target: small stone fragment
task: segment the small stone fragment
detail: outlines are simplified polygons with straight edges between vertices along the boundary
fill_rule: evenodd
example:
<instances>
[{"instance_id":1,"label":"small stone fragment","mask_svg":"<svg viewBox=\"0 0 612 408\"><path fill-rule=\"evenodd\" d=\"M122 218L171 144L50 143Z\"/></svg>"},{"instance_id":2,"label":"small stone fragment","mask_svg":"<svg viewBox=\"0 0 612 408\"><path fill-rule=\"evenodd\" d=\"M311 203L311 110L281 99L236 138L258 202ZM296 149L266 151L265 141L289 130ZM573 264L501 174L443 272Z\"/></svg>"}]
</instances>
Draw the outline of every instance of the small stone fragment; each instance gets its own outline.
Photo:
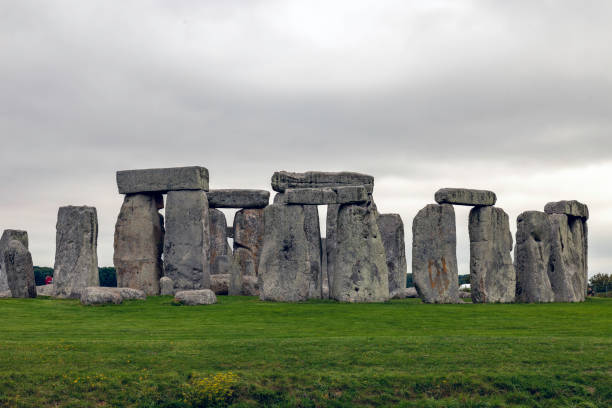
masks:
<instances>
[{"instance_id":1,"label":"small stone fragment","mask_svg":"<svg viewBox=\"0 0 612 408\"><path fill-rule=\"evenodd\" d=\"M162 277L159 282L160 288L160 294L163 295L174 295L174 285L173 280L167 277Z\"/></svg>"},{"instance_id":2,"label":"small stone fragment","mask_svg":"<svg viewBox=\"0 0 612 408\"><path fill-rule=\"evenodd\" d=\"M485 190L468 189L458 188L444 188L439 190L435 194L435 201L440 204L448 204L474 206L493 206L496 202L496 196L494 192Z\"/></svg>"},{"instance_id":3,"label":"small stone fragment","mask_svg":"<svg viewBox=\"0 0 612 408\"><path fill-rule=\"evenodd\" d=\"M230 274L216 274L211 276L211 290L217 295L227 295L229 290Z\"/></svg>"},{"instance_id":4,"label":"small stone fragment","mask_svg":"<svg viewBox=\"0 0 612 408\"><path fill-rule=\"evenodd\" d=\"M264 190L234 189L218 189L208 191L207 194L210 208L239 208L244 209L259 208L263 208L269 204L269 199L270 195L269 191Z\"/></svg>"},{"instance_id":5,"label":"small stone fragment","mask_svg":"<svg viewBox=\"0 0 612 408\"><path fill-rule=\"evenodd\" d=\"M144 291L136 289L124 287L109 287L108 289L117 293L121 296L122 300L146 300L146 295Z\"/></svg>"},{"instance_id":6,"label":"small stone fragment","mask_svg":"<svg viewBox=\"0 0 612 408\"><path fill-rule=\"evenodd\" d=\"M220 210L214 209L209 209L210 227L211 253L210 251L211 274L224 273L228 273L229 268L228 261L231 251L227 237L227 225L225 215Z\"/></svg>"},{"instance_id":7,"label":"small stone fragment","mask_svg":"<svg viewBox=\"0 0 612 408\"><path fill-rule=\"evenodd\" d=\"M202 190L207 191L209 187L209 180L208 169L201 167L194 166L190 167L162 168L118 171L116 177L118 188L120 194L145 193L159 193L163 194L175 190Z\"/></svg>"},{"instance_id":8,"label":"small stone fragment","mask_svg":"<svg viewBox=\"0 0 612 408\"><path fill-rule=\"evenodd\" d=\"M183 304L192 306L195 305L208 305L217 303L217 298L213 291L209 289L203 289L201 290L194 290L180 291L175 294L174 300Z\"/></svg>"}]
</instances>

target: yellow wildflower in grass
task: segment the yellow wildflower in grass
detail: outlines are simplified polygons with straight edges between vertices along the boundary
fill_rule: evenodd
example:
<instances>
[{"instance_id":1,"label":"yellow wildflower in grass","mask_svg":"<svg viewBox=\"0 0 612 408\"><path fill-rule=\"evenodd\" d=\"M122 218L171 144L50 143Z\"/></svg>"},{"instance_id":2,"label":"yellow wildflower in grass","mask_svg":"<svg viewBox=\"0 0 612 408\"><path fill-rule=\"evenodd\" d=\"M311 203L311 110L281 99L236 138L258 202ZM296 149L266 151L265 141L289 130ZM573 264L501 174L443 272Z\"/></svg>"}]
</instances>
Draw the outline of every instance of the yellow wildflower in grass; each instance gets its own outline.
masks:
<instances>
[{"instance_id":1,"label":"yellow wildflower in grass","mask_svg":"<svg viewBox=\"0 0 612 408\"><path fill-rule=\"evenodd\" d=\"M238 381L238 376L230 372L226 372L202 377L198 375L193 375L189 382L183 386L183 401L194 407L209 407L222 406L231 402L234 392L234 388Z\"/></svg>"}]
</instances>

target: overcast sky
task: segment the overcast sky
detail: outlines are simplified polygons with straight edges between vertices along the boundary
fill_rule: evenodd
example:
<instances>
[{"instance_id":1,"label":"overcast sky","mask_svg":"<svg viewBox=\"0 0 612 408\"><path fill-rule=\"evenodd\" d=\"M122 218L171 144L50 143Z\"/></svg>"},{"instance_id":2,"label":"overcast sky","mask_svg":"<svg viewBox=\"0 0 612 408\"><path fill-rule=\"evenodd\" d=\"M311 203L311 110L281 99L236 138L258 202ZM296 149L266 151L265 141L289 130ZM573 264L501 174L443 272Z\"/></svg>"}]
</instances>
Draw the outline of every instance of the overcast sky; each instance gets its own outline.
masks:
<instances>
[{"instance_id":1,"label":"overcast sky","mask_svg":"<svg viewBox=\"0 0 612 408\"><path fill-rule=\"evenodd\" d=\"M590 274L611 271L612 253L612 1L356 1L50 1L1 0L0 15L0 229L27 229L35 264L52 267L55 253L55 224L59 205L90 205L98 208L100 230L98 251L100 266L112 265L113 228L122 200L116 189L115 171L123 169L199 165L209 168L211 188L269 188L273 171L342 170L363 172L375 176L375 198L380 211L400 213L405 223L409 266L412 219L420 208L433 201L434 192L440 187L469 187L495 190L499 205L509 213L514 234L516 217L524 210L542 210L546 202L575 198L589 205ZM456 208L460 273L469 273L468 208Z\"/></svg>"}]
</instances>

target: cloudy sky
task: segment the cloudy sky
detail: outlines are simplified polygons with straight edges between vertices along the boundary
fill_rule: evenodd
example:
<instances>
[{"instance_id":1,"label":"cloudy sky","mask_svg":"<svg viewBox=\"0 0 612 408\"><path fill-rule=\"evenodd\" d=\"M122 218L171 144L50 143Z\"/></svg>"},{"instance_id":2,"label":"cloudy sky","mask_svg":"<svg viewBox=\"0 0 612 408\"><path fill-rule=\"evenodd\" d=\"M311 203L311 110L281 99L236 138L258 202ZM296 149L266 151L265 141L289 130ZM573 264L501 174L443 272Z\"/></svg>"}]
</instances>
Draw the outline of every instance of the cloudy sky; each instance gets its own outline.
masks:
<instances>
[{"instance_id":1,"label":"cloudy sky","mask_svg":"<svg viewBox=\"0 0 612 408\"><path fill-rule=\"evenodd\" d=\"M612 50L612 1L354 1L80 1L2 0L0 8L0 228L28 229L35 265L53 266L57 209L63 205L91 205L99 209L99 265L112 265L113 228L122 200L115 186L116 169L201 165L209 168L212 188L270 188L270 177L275 170L348 170L375 175L375 196L380 212L398 212L404 220L409 261L412 219L440 187L490 188L498 194L498 205L509 213L514 231L516 218L523 210L541 210L546 202L574 198L590 205L590 273L612 272ZM469 246L467 232L467 208L457 208L459 273L468 273Z\"/></svg>"}]
</instances>

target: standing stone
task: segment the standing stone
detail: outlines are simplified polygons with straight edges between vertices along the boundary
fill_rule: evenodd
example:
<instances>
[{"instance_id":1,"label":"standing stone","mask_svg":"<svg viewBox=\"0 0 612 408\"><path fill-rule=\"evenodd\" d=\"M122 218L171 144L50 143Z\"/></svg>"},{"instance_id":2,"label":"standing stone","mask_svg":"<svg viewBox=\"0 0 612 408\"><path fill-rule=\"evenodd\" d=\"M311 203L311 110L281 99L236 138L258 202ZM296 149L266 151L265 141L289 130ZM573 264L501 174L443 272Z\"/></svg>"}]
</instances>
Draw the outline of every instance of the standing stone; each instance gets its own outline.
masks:
<instances>
[{"instance_id":1,"label":"standing stone","mask_svg":"<svg viewBox=\"0 0 612 408\"><path fill-rule=\"evenodd\" d=\"M322 252L321 242L320 223L318 209L317 205L304 205L304 228L307 240L309 244L310 272L312 279L309 289L308 298L311 299L318 299L322 298L321 254Z\"/></svg>"},{"instance_id":2,"label":"standing stone","mask_svg":"<svg viewBox=\"0 0 612 408\"><path fill-rule=\"evenodd\" d=\"M554 295L548 274L548 267L551 251L551 223L549 218L544 212L534 211L527 211L519 215L517 219L517 228L514 261L516 273L516 300L520 302L554 302Z\"/></svg>"},{"instance_id":3,"label":"standing stone","mask_svg":"<svg viewBox=\"0 0 612 408\"><path fill-rule=\"evenodd\" d=\"M377 213L374 207L370 203L365 205L346 204L340 207L338 214L336 237L336 249L333 261L333 277L330 283L330 298L344 302L382 302L389 299L389 278L385 251L377 222Z\"/></svg>"},{"instance_id":4,"label":"standing stone","mask_svg":"<svg viewBox=\"0 0 612 408\"><path fill-rule=\"evenodd\" d=\"M173 280L175 290L210 289L210 242L209 209L205 192L201 191L181 190L183 191L170 191L167 196L166 213L166 232L164 240L164 275Z\"/></svg>"},{"instance_id":5,"label":"standing stone","mask_svg":"<svg viewBox=\"0 0 612 408\"><path fill-rule=\"evenodd\" d=\"M5 248L3 252L3 264L6 269L7 280L11 296L15 298L35 298L37 294L34 276L32 257L27 248L18 240L11 240Z\"/></svg>"},{"instance_id":6,"label":"standing stone","mask_svg":"<svg viewBox=\"0 0 612 408\"><path fill-rule=\"evenodd\" d=\"M389 272L389 291L391 299L400 293L406 288L407 269L403 223L399 214L379 214L377 221L385 250L387 267Z\"/></svg>"},{"instance_id":7,"label":"standing stone","mask_svg":"<svg viewBox=\"0 0 612 408\"><path fill-rule=\"evenodd\" d=\"M162 255L164 235L164 226L163 217L157 210L163 207L163 196L159 194L127 194L124 199L115 227L113 260L116 271L118 287L124 287L142 290L147 295L156 295L160 293L159 280L162 275L163 266L162 261Z\"/></svg>"},{"instance_id":8,"label":"standing stone","mask_svg":"<svg viewBox=\"0 0 612 408\"><path fill-rule=\"evenodd\" d=\"M337 222L340 205L327 205L326 226L326 252L327 262L326 264L328 280L328 286L331 294L332 282L334 274L333 269L337 245L336 241L337 229Z\"/></svg>"},{"instance_id":9,"label":"standing stone","mask_svg":"<svg viewBox=\"0 0 612 408\"><path fill-rule=\"evenodd\" d=\"M456 251L456 233L455 214L452 205L446 204L430 204L420 210L414 219L412 228L413 234L412 265L413 279L417 290L423 302L428 303L459 303L458 274Z\"/></svg>"},{"instance_id":10,"label":"standing stone","mask_svg":"<svg viewBox=\"0 0 612 408\"><path fill-rule=\"evenodd\" d=\"M260 285L260 299L265 300L294 302L307 300L316 288L317 276L312 276L310 248L311 244L308 239L305 223L306 219L304 206L298 205L284 205L274 204L267 207L264 212L265 227L264 242L259 265Z\"/></svg>"},{"instance_id":11,"label":"standing stone","mask_svg":"<svg viewBox=\"0 0 612 408\"><path fill-rule=\"evenodd\" d=\"M99 278L97 254L97 246L98 228L97 213L95 207L79 206L59 207L56 231L56 248L54 272L54 282L55 296L64 297L79 298L81 291L90 286L99 286Z\"/></svg>"},{"instance_id":12,"label":"standing stone","mask_svg":"<svg viewBox=\"0 0 612 408\"><path fill-rule=\"evenodd\" d=\"M257 276L264 236L264 209L244 209L237 212L234 217L234 233L233 246L234 250L231 270L232 278L230 281L230 295L248 294L243 291L244 279L245 276Z\"/></svg>"},{"instance_id":13,"label":"standing stone","mask_svg":"<svg viewBox=\"0 0 612 408\"><path fill-rule=\"evenodd\" d=\"M484 207L475 207L470 211L469 220L470 252L470 273L471 295L473 303L506 303L513 302L515 298L516 282L516 274L512 260L511 253L513 246L513 240L509 225L509 216L500 208L488 206Z\"/></svg>"},{"instance_id":14,"label":"standing stone","mask_svg":"<svg viewBox=\"0 0 612 408\"><path fill-rule=\"evenodd\" d=\"M256 271L255 258L251 252L248 249L241 247L235 249L233 256L233 260L230 269L230 279L228 293L233 296L242 295L249 296L253 294L245 290L245 282L247 277L251 277L256 278Z\"/></svg>"},{"instance_id":15,"label":"standing stone","mask_svg":"<svg viewBox=\"0 0 612 408\"><path fill-rule=\"evenodd\" d=\"M160 290L160 294L163 295L174 295L174 285L173 280L167 277L162 277L159 282Z\"/></svg>"},{"instance_id":16,"label":"standing stone","mask_svg":"<svg viewBox=\"0 0 612 408\"><path fill-rule=\"evenodd\" d=\"M322 299L329 299L329 279L328 275L327 246L327 238L321 238L321 275Z\"/></svg>"},{"instance_id":17,"label":"standing stone","mask_svg":"<svg viewBox=\"0 0 612 408\"><path fill-rule=\"evenodd\" d=\"M226 267L227 258L231 255L231 249L228 242L227 235L227 223L224 213L216 209L209 209L210 225L210 230L211 250L210 254L211 270L211 274L216 274L226 273L228 272L223 268ZM218 260L219 257L225 257L225 260Z\"/></svg>"},{"instance_id":18,"label":"standing stone","mask_svg":"<svg viewBox=\"0 0 612 408\"><path fill-rule=\"evenodd\" d=\"M551 223L551 255L548 267L548 274L555 302L581 302L585 300L588 283L587 248L587 227L585 218L562 214L550 214L548 217Z\"/></svg>"},{"instance_id":19,"label":"standing stone","mask_svg":"<svg viewBox=\"0 0 612 408\"><path fill-rule=\"evenodd\" d=\"M28 246L28 236L26 231L18 230L7 229L3 233L0 239L0 292L6 292L10 291L6 273L6 267L4 264L4 259L3 252L7 249L9 244L12 240L16 240L22 243L27 250Z\"/></svg>"}]
</instances>

